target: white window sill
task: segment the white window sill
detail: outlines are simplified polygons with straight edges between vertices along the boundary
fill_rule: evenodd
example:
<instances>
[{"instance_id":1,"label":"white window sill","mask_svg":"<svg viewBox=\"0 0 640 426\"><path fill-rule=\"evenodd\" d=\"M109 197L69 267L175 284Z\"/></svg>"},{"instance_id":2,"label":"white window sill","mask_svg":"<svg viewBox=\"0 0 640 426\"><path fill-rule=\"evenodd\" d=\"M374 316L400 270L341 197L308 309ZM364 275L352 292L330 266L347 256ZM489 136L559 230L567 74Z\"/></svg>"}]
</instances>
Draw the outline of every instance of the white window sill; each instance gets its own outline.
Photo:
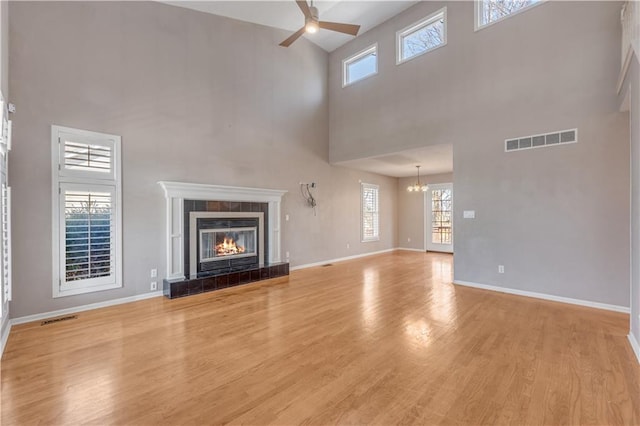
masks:
<instances>
[{"instance_id":1,"label":"white window sill","mask_svg":"<svg viewBox=\"0 0 640 426\"><path fill-rule=\"evenodd\" d=\"M117 282L115 283L105 284L101 285L84 287L69 289L63 289L57 288L57 291L54 292L53 297L56 298L89 293L119 288L122 288L122 285Z\"/></svg>"},{"instance_id":2,"label":"white window sill","mask_svg":"<svg viewBox=\"0 0 640 426\"><path fill-rule=\"evenodd\" d=\"M362 243L373 242L380 241L380 238L378 237L374 237L376 238L370 238L364 239L361 241Z\"/></svg>"}]
</instances>

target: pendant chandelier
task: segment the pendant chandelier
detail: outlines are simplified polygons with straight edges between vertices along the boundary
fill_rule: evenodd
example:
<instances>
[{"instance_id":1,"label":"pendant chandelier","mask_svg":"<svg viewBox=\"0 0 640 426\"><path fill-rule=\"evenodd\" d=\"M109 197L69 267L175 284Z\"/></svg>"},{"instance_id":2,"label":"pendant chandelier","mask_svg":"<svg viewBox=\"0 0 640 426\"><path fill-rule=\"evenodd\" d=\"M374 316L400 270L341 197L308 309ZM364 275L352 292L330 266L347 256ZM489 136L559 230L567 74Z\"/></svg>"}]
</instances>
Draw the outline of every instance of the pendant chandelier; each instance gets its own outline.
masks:
<instances>
[{"instance_id":1,"label":"pendant chandelier","mask_svg":"<svg viewBox=\"0 0 640 426\"><path fill-rule=\"evenodd\" d=\"M407 191L410 192L425 192L429 189L427 184L421 184L420 181L420 171L419 173L420 166L418 165L416 166L417 170L417 182L414 184L407 187Z\"/></svg>"}]
</instances>

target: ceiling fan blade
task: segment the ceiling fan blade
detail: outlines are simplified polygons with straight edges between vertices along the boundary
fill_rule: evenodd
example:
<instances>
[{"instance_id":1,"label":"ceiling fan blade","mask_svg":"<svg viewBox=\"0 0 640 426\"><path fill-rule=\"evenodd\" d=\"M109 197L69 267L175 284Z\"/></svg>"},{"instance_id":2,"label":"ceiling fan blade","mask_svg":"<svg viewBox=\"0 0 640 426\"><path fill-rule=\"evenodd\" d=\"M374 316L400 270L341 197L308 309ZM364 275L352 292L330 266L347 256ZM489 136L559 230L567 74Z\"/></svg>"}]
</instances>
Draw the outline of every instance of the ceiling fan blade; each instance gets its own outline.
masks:
<instances>
[{"instance_id":1,"label":"ceiling fan blade","mask_svg":"<svg viewBox=\"0 0 640 426\"><path fill-rule=\"evenodd\" d=\"M283 47L287 47L290 45L301 36L305 31L305 27L303 27L297 31L285 40L279 44L279 45Z\"/></svg>"},{"instance_id":2,"label":"ceiling fan blade","mask_svg":"<svg viewBox=\"0 0 640 426\"><path fill-rule=\"evenodd\" d=\"M309 7L306 1L304 0L296 0L297 5L298 5L305 17L306 18L310 18L311 16L311 12Z\"/></svg>"},{"instance_id":3,"label":"ceiling fan blade","mask_svg":"<svg viewBox=\"0 0 640 426\"><path fill-rule=\"evenodd\" d=\"M361 25L357 25L340 23L321 21L320 20L319 25L320 28L338 32L353 35L353 36L357 35Z\"/></svg>"}]
</instances>

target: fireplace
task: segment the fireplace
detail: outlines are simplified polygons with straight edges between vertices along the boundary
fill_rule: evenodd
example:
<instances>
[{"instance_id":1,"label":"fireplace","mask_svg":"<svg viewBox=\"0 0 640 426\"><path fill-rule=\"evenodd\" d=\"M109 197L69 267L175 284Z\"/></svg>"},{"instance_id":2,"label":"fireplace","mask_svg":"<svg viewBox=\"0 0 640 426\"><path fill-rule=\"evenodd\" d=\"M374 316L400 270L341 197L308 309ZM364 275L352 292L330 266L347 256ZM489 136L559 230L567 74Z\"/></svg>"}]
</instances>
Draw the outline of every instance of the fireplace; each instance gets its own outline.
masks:
<instances>
[{"instance_id":1,"label":"fireplace","mask_svg":"<svg viewBox=\"0 0 640 426\"><path fill-rule=\"evenodd\" d=\"M189 255L190 259L189 278L197 278L257 268L265 263L264 250L264 212L225 212L189 211L189 229L190 233L189 244Z\"/></svg>"},{"instance_id":2,"label":"fireplace","mask_svg":"<svg viewBox=\"0 0 640 426\"><path fill-rule=\"evenodd\" d=\"M200 248L200 254L199 259L200 263L223 260L230 258L236 258L257 256L257 243L256 227L249 228L205 229L200 229L200 238L199 242Z\"/></svg>"},{"instance_id":3,"label":"fireplace","mask_svg":"<svg viewBox=\"0 0 640 426\"><path fill-rule=\"evenodd\" d=\"M279 190L161 181L166 199L166 277L163 281L163 293L171 299L289 275L289 263L281 260L280 207L282 197L287 191Z\"/></svg>"}]
</instances>

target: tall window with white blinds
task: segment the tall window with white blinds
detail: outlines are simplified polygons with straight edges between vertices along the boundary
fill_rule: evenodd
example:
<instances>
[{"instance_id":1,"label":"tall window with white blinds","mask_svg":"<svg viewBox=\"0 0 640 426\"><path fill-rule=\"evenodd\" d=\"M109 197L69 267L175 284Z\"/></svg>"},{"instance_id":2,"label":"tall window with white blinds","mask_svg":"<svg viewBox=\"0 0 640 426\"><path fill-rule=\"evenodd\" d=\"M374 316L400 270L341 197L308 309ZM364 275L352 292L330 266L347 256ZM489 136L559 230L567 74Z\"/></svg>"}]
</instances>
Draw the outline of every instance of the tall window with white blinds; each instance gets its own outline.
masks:
<instances>
[{"instance_id":1,"label":"tall window with white blinds","mask_svg":"<svg viewBox=\"0 0 640 426\"><path fill-rule=\"evenodd\" d=\"M2 183L2 197L0 203L1 209L0 214L1 236L2 256L1 260L2 266L2 276L4 299L2 300L9 301L12 299L11 278L11 266L12 262L11 255L11 189L6 183Z\"/></svg>"},{"instance_id":2,"label":"tall window with white blinds","mask_svg":"<svg viewBox=\"0 0 640 426\"><path fill-rule=\"evenodd\" d=\"M54 297L85 293L121 287L121 218L120 137L81 130L53 126L52 133L54 160L54 267Z\"/></svg>"},{"instance_id":3,"label":"tall window with white blinds","mask_svg":"<svg viewBox=\"0 0 640 426\"><path fill-rule=\"evenodd\" d=\"M379 187L376 185L361 183L361 213L362 235L362 242L375 241L379 241Z\"/></svg>"},{"instance_id":4,"label":"tall window with white blinds","mask_svg":"<svg viewBox=\"0 0 640 426\"><path fill-rule=\"evenodd\" d=\"M64 227L65 273L65 281L69 284L80 281L89 280L106 283L112 280L115 273L115 236L113 219L114 193L111 187L97 187L92 188L63 184L60 193L64 219L60 225Z\"/></svg>"},{"instance_id":5,"label":"tall window with white blinds","mask_svg":"<svg viewBox=\"0 0 640 426\"><path fill-rule=\"evenodd\" d=\"M0 286L0 317L6 322L8 304L12 299L11 258L11 189L8 185L8 155L11 148L11 122L9 119L9 110L2 94L0 92L0 185L1 189L0 200Z\"/></svg>"}]
</instances>

